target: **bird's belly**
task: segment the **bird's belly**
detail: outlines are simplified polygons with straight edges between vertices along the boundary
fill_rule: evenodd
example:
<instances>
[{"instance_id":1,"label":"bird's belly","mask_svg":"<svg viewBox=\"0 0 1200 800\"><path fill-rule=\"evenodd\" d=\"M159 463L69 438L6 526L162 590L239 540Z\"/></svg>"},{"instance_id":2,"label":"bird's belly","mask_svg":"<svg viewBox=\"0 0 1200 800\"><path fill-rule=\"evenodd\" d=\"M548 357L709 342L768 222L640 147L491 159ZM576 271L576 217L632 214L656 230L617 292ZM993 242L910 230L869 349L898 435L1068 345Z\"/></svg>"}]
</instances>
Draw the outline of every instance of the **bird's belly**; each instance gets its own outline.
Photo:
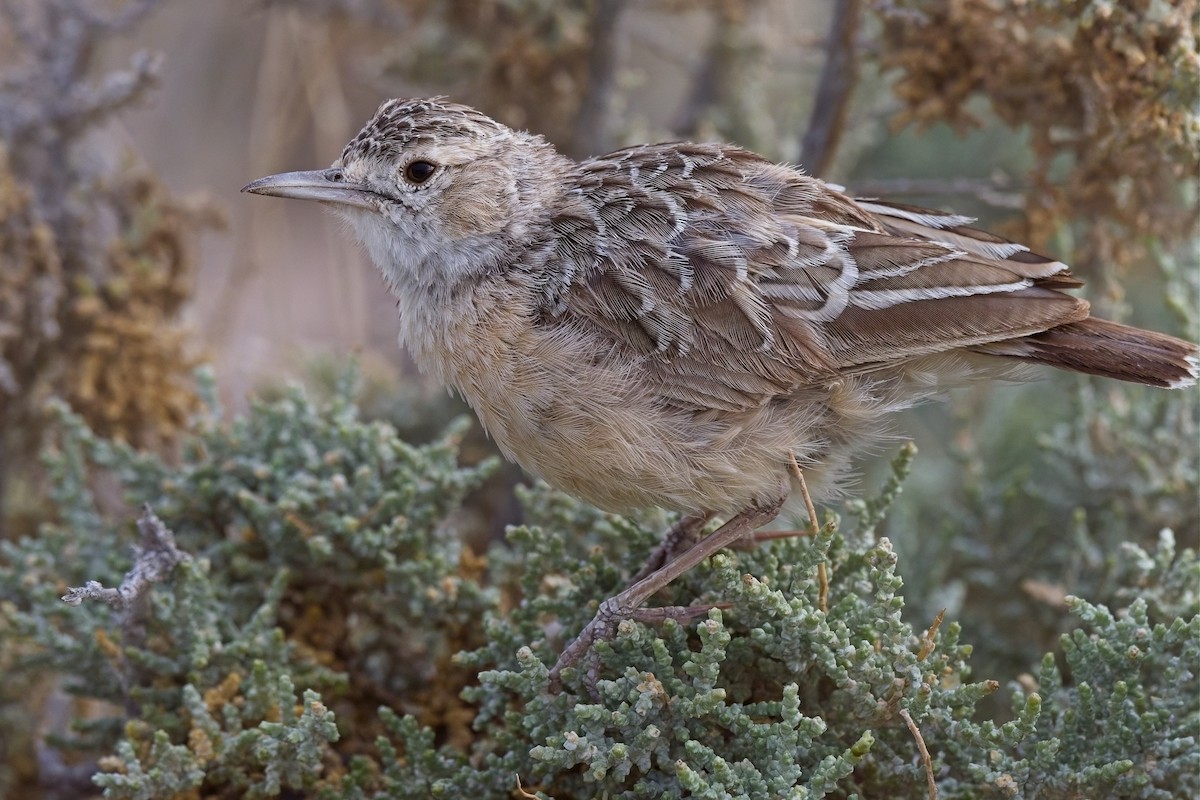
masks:
<instances>
[{"instance_id":1,"label":"bird's belly","mask_svg":"<svg viewBox=\"0 0 1200 800\"><path fill-rule=\"evenodd\" d=\"M664 404L632 367L545 358L544 351L539 359L518 359L505 380L465 381L458 386L504 454L551 485L606 510L619 512L655 506L678 511L736 512L752 502L771 502L789 491L788 453L812 451L812 436L791 423L786 414L769 408L710 416ZM546 370L562 370L551 380Z\"/></svg>"},{"instance_id":2,"label":"bird's belly","mask_svg":"<svg viewBox=\"0 0 1200 800\"><path fill-rule=\"evenodd\" d=\"M787 397L739 412L679 408L654 390L654 375L629 354L614 351L612 343L559 329L532 326L514 305L477 299L473 307L493 310L453 329L443 328L435 338L404 337L421 367L462 394L506 457L555 487L606 510L619 512L648 507L733 514L754 502L770 503L790 493L789 458L794 454L804 468L808 485L816 491L834 484L849 458L845 421L837 411L836 387L813 387L809 397Z\"/></svg>"},{"instance_id":3,"label":"bird's belly","mask_svg":"<svg viewBox=\"0 0 1200 800\"><path fill-rule=\"evenodd\" d=\"M476 407L481 419L508 457L554 486L604 509L618 512L654 506L677 510L735 511L753 500L776 499L783 492L786 462L779 446L751 451L733 437L718 437L713 425L701 426L680 411L656 408L635 394L602 399L593 394L570 392L538 403L522 397L513 412L497 414L497 402ZM715 442L718 438L730 438L723 447Z\"/></svg>"}]
</instances>

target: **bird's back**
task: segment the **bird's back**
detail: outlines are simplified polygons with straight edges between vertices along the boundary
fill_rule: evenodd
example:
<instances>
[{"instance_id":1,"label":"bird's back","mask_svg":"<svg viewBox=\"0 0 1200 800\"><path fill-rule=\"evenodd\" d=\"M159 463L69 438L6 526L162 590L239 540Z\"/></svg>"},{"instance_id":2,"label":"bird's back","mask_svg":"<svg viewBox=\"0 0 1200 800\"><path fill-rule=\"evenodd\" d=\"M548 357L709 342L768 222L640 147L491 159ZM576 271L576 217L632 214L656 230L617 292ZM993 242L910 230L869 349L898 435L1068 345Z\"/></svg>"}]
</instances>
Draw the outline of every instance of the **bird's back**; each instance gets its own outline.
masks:
<instances>
[{"instance_id":1,"label":"bird's back","mask_svg":"<svg viewBox=\"0 0 1200 800\"><path fill-rule=\"evenodd\" d=\"M571 202L552 221L554 248L549 257L546 295L541 310L545 321L597 332L643 364L664 401L697 410L744 410L768 403L801 387L886 368L925 356L962 350L1028 359L1135 380L1168 383L1188 378L1187 345L1171 349L1169 336L1148 338L1146 359L1161 361L1132 370L1113 364L1053 358L1056 337L1028 338L1088 319L1088 303L1063 292L1081 285L1062 263L1033 254L1024 246L971 227L965 217L875 201L857 201L797 170L730 146L673 143L631 148L580 164ZM1066 329L1084 336L1090 326Z\"/></svg>"}]
</instances>

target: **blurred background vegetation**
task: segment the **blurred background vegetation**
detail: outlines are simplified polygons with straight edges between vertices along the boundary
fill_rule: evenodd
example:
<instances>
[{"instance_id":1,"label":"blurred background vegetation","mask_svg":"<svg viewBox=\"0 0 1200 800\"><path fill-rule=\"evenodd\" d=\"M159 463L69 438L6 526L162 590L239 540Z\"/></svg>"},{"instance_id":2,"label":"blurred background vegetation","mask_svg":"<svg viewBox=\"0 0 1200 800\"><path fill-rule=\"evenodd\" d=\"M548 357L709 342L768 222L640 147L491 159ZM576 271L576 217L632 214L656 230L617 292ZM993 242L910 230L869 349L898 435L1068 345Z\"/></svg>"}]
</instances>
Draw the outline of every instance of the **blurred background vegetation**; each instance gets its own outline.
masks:
<instances>
[{"instance_id":1,"label":"blurred background vegetation","mask_svg":"<svg viewBox=\"0 0 1200 800\"><path fill-rule=\"evenodd\" d=\"M201 407L192 373L199 363L214 364L220 401L235 413L292 379L330 393L348 354L362 365L366 416L391 420L411 441L429 441L459 409L422 381L395 342L394 307L372 267L322 211L304 204L257 202L236 190L261 174L326 166L384 97L444 94L541 134L576 158L645 140L724 139L797 164L856 193L954 209L1072 264L1101 314L1195 339L1198 333L1197 189L1200 82L1194 0L960 0L811 0L446 0L0 0L0 540L33 533L55 514L38 454L48 430L47 399L60 396L99 434L174 458L180 434ZM945 607L976 643L975 676L1020 681L1065 630L1066 594L1104 602L1115 596L1114 557L1122 540L1152 544L1163 527L1175 530L1181 549L1200 543L1196 393L1174 396L1067 375L1050 375L1032 387L980 388L896 423L922 450L905 494L885 526L906 566L906 602L920 620ZM519 516L510 468L467 501L462 524L479 548ZM467 435L463 458L476 463L491 451L479 431ZM103 505L120 510L122 497L98 475L92 488ZM866 463L864 485L879 485L884 473Z\"/></svg>"}]
</instances>

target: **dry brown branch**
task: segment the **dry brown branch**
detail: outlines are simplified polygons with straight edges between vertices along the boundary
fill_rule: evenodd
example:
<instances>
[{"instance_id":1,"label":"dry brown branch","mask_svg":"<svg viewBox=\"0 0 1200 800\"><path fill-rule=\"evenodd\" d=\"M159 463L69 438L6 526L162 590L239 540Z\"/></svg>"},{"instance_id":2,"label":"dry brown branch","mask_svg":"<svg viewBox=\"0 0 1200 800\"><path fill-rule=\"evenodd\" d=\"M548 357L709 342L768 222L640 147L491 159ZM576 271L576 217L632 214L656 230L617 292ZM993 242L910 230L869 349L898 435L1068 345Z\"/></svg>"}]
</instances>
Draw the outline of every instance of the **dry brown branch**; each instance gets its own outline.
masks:
<instances>
[{"instance_id":1,"label":"dry brown branch","mask_svg":"<svg viewBox=\"0 0 1200 800\"><path fill-rule=\"evenodd\" d=\"M826 44L826 58L821 74L808 127L802 141L800 162L811 175L821 176L826 173L831 164L843 131L851 98L858 79L858 61L855 42L861 16L860 0L837 0Z\"/></svg>"},{"instance_id":2,"label":"dry brown branch","mask_svg":"<svg viewBox=\"0 0 1200 800\"><path fill-rule=\"evenodd\" d=\"M621 0L596 0L589 24L591 43L587 59L587 82L585 92L581 101L571 148L572 154L577 157L600 154L608 148L608 122L611 114L612 96L615 89L618 57L618 29L625 2Z\"/></svg>"},{"instance_id":3,"label":"dry brown branch","mask_svg":"<svg viewBox=\"0 0 1200 800\"><path fill-rule=\"evenodd\" d=\"M934 649L936 640L937 633L945 617L946 609L942 609L936 616L932 624L925 632L922 636L920 650L918 654L918 659L924 661Z\"/></svg>"},{"instance_id":4,"label":"dry brown branch","mask_svg":"<svg viewBox=\"0 0 1200 800\"><path fill-rule=\"evenodd\" d=\"M821 531L814 504L809 493L802 471L794 455L791 455L789 466L792 475L798 483L809 520L809 529L814 536ZM818 600L818 606L822 612L828 612L829 577L826 563L823 559L818 565L818 583L819 587Z\"/></svg>"},{"instance_id":5,"label":"dry brown branch","mask_svg":"<svg viewBox=\"0 0 1200 800\"><path fill-rule=\"evenodd\" d=\"M753 149L763 149L770 144L757 123L762 117L755 99L762 82L757 70L762 66L766 50L762 45L759 33L754 30L755 20L761 18L765 4L742 0L727 0L714 4L712 31L703 60L693 74L686 99L670 128L677 137L688 139L727 139Z\"/></svg>"},{"instance_id":6,"label":"dry brown branch","mask_svg":"<svg viewBox=\"0 0 1200 800\"><path fill-rule=\"evenodd\" d=\"M728 45L726 26L718 24L712 35L702 61L691 77L691 85L684 103L677 113L671 128L676 135L682 138L694 138L699 129L701 121L709 108L716 103L717 96L717 76L725 67L733 55L733 51Z\"/></svg>"},{"instance_id":7,"label":"dry brown branch","mask_svg":"<svg viewBox=\"0 0 1200 800\"><path fill-rule=\"evenodd\" d=\"M937 800L938 793L932 766L932 760L921 733L907 709L900 709L899 714L906 724L916 741L922 760L926 776L929 800Z\"/></svg>"},{"instance_id":8,"label":"dry brown branch","mask_svg":"<svg viewBox=\"0 0 1200 800\"><path fill-rule=\"evenodd\" d=\"M953 195L967 196L997 208L1020 210L1026 206L1021 187L1005 176L991 178L939 178L927 179L913 178L879 179L855 184L852 188L855 195L861 197L878 197L883 198L910 195L948 196Z\"/></svg>"}]
</instances>

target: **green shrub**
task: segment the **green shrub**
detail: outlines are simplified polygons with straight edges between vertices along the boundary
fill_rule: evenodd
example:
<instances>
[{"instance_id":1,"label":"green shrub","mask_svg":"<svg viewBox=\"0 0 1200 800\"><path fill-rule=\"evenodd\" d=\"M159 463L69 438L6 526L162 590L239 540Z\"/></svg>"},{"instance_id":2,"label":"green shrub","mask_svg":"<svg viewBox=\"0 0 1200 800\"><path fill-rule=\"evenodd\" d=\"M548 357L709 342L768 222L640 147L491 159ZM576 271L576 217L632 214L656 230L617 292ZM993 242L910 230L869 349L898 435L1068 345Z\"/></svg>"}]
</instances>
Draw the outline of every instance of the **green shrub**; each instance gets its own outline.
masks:
<instances>
[{"instance_id":1,"label":"green shrub","mask_svg":"<svg viewBox=\"0 0 1200 800\"><path fill-rule=\"evenodd\" d=\"M495 464L462 467L456 455L465 420L430 445L409 446L386 423L361 420L345 380L333 399L319 408L295 388L228 423L215 412L196 420L176 464L93 435L76 415L58 407L57 436L47 458L58 516L36 536L0 545L0 711L8 728L48 696L71 695L73 712L42 748L89 767L108 798L311 796L360 798L927 797L930 777L944 797L1177 797L1200 791L1196 667L1200 657L1199 563L1193 550L1176 553L1168 530L1154 553L1131 546L1122 552L1114 610L1071 599L1075 629L1063 637L1062 664L1051 655L1014 690L1011 714L989 720L976 705L1001 687L995 679L973 680L959 624L906 615L896 552L876 531L912 462L913 448L902 449L879 496L847 503L844 523L831 516L825 532L718 554L661 594L663 604L713 603L714 608L693 624L622 624L614 641L597 645L601 677L592 695L578 669L567 670L561 693L548 688L548 667L605 597L619 589L645 558L666 521L660 514L636 522L601 513L540 485L520 493L526 522L479 555L457 537L456 513ZM71 599L110 599L69 606L58 597L90 581L129 590L123 595L90 585ZM825 560L830 573L829 612L819 611L817 566ZM148 505L136 527L127 508Z\"/></svg>"}]
</instances>

